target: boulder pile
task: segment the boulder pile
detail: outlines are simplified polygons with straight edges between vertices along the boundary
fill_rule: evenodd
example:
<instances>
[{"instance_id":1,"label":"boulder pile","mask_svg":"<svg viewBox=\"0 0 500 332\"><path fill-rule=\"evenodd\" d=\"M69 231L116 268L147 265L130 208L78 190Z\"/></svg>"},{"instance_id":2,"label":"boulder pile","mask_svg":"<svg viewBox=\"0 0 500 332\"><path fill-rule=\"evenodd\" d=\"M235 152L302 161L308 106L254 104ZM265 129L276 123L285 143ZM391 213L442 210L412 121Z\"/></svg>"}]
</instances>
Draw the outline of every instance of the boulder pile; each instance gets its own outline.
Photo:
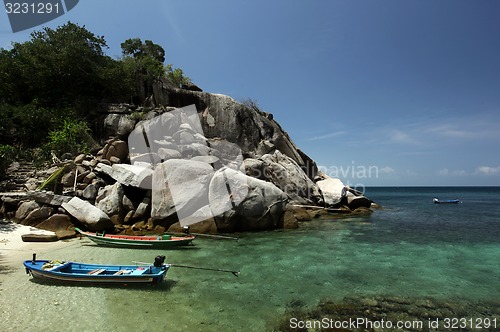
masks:
<instances>
[{"instance_id":1,"label":"boulder pile","mask_svg":"<svg viewBox=\"0 0 500 332\"><path fill-rule=\"evenodd\" d=\"M298 149L270 114L246 106L227 96L211 94L199 91L165 88L160 85L155 89L155 99L164 102L163 106L142 110L138 117L136 108L122 104L108 107L103 116L104 133L113 137L104 142L102 149L94 155L82 154L53 168L54 179L38 191L32 184L24 197L2 196L1 214L20 223L56 232L59 238L73 236L75 226L95 231L107 231L131 233L149 231L153 232L178 231L186 224L194 231L212 233L297 227L299 221L310 220L314 215L306 207L314 207L346 211L369 211L372 202L361 193L344 185L339 179L331 178L319 172L314 161Z\"/></svg>"}]
</instances>

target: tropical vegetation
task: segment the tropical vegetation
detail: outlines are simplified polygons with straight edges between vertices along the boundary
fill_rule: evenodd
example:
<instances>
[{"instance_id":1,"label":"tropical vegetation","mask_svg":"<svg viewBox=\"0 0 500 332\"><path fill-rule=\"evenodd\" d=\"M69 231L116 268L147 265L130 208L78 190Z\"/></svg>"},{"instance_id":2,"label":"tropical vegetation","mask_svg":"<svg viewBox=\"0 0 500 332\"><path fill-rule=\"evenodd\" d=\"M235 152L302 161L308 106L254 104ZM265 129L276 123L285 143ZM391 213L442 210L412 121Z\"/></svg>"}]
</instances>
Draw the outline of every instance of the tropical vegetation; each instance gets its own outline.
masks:
<instances>
[{"instance_id":1,"label":"tropical vegetation","mask_svg":"<svg viewBox=\"0 0 500 332\"><path fill-rule=\"evenodd\" d=\"M0 47L0 175L12 159L39 157L46 158L50 151L55 151L58 155L88 151L95 146L91 129L96 127L95 121L99 103L123 102L141 104L151 94L154 81L160 79L167 79L176 87L189 81L181 69L165 64L165 53L164 48L150 40L143 41L138 38L128 39L121 44L122 56L119 60L112 58L104 53L108 46L103 36L97 36L82 26L69 22L55 29L47 28L32 33L28 41L22 43L14 42L9 50Z\"/></svg>"}]
</instances>

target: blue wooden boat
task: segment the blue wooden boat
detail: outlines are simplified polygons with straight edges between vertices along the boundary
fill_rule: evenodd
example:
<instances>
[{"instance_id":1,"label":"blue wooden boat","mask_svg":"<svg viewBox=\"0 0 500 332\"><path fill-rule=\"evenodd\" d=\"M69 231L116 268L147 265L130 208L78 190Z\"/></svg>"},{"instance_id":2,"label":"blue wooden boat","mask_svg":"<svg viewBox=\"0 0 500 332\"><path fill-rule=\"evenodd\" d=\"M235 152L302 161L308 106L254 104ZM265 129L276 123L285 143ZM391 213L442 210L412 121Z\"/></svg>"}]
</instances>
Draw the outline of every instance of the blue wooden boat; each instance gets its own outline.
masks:
<instances>
[{"instance_id":1,"label":"blue wooden boat","mask_svg":"<svg viewBox=\"0 0 500 332\"><path fill-rule=\"evenodd\" d=\"M461 203L460 200L456 199L444 200L440 200L436 198L433 199L434 204L454 204Z\"/></svg>"},{"instance_id":2,"label":"blue wooden boat","mask_svg":"<svg viewBox=\"0 0 500 332\"><path fill-rule=\"evenodd\" d=\"M35 253L32 260L27 260L23 263L27 273L31 275L34 279L40 279L68 283L112 284L156 284L162 282L165 276L171 264L164 264L165 256L157 256L153 265L149 266L125 265L105 265L58 261L40 260L36 260Z\"/></svg>"}]
</instances>

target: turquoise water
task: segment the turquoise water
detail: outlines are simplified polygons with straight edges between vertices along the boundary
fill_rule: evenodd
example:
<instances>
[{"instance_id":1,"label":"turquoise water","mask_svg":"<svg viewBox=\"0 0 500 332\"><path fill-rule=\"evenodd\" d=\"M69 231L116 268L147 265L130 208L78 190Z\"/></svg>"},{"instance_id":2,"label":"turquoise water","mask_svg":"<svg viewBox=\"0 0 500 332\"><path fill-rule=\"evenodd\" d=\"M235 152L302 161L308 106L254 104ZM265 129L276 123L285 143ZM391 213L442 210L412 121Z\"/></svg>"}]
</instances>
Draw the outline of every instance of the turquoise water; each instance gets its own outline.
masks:
<instances>
[{"instance_id":1,"label":"turquoise water","mask_svg":"<svg viewBox=\"0 0 500 332\"><path fill-rule=\"evenodd\" d=\"M366 195L385 207L374 212L371 217L315 219L301 224L299 229L240 234L239 241L195 239L196 245L183 250L164 251L104 248L93 245L89 240L71 240L65 248L37 253L40 259L61 259L94 263L129 263L133 261L152 262L156 254L165 254L169 263L242 271L238 279L229 273L206 271L172 267L161 287L129 288L109 288L49 285L32 282L19 263L19 269L0 271L0 331L14 331L38 328L54 331L134 330L139 331L264 331L274 329L292 304L298 304L305 310L313 308L323 299L339 301L346 297L365 298L370 297L429 298L452 303L488 303L498 300L500 290L500 188L468 188L367 188ZM458 198L464 203L456 205L432 205L433 196L443 199ZM31 253L26 252L26 259L31 259Z\"/></svg>"}]
</instances>

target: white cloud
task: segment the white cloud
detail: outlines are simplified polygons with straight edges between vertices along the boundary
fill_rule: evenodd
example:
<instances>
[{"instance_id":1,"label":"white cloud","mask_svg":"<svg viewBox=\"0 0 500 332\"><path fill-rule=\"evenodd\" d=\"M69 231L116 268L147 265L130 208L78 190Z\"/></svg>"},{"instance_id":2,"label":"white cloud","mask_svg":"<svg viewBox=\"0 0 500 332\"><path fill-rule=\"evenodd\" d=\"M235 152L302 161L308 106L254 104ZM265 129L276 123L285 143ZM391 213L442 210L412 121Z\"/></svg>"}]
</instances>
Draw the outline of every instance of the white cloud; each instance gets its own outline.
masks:
<instances>
[{"instance_id":1,"label":"white cloud","mask_svg":"<svg viewBox=\"0 0 500 332\"><path fill-rule=\"evenodd\" d=\"M455 170L450 174L453 176L463 176L467 175L467 172L464 170Z\"/></svg>"},{"instance_id":2,"label":"white cloud","mask_svg":"<svg viewBox=\"0 0 500 332\"><path fill-rule=\"evenodd\" d=\"M474 174L481 175L495 175L500 174L500 166L498 167L480 166L481 167L477 167L474 173Z\"/></svg>"},{"instance_id":3,"label":"white cloud","mask_svg":"<svg viewBox=\"0 0 500 332\"><path fill-rule=\"evenodd\" d=\"M421 130L428 133L441 137L456 139L472 140L481 139L497 139L500 137L498 129L498 119L496 115L493 117L487 114L483 114L479 117L477 113L472 116L466 117L459 117L452 119L447 119L445 124L441 121L429 126L423 126Z\"/></svg>"},{"instance_id":4,"label":"white cloud","mask_svg":"<svg viewBox=\"0 0 500 332\"><path fill-rule=\"evenodd\" d=\"M334 137L340 136L346 133L343 131L339 131L335 132L323 135L312 137L306 140L310 141L321 140Z\"/></svg>"},{"instance_id":5,"label":"white cloud","mask_svg":"<svg viewBox=\"0 0 500 332\"><path fill-rule=\"evenodd\" d=\"M463 176L467 175L467 172L464 170L454 170L450 171L450 170L446 168L442 168L444 169L438 170L437 174L440 176Z\"/></svg>"},{"instance_id":6,"label":"white cloud","mask_svg":"<svg viewBox=\"0 0 500 332\"><path fill-rule=\"evenodd\" d=\"M389 138L392 143L405 144L418 144L418 142L409 135L406 133L402 131L397 129L393 129L389 134Z\"/></svg>"},{"instance_id":7,"label":"white cloud","mask_svg":"<svg viewBox=\"0 0 500 332\"><path fill-rule=\"evenodd\" d=\"M445 168L443 169L442 169L438 171L438 175L443 176L445 176L449 175L449 169Z\"/></svg>"},{"instance_id":8,"label":"white cloud","mask_svg":"<svg viewBox=\"0 0 500 332\"><path fill-rule=\"evenodd\" d=\"M395 170L392 168L388 166L385 167L381 168L380 167L379 172L382 173L389 174L394 172Z\"/></svg>"}]
</instances>

